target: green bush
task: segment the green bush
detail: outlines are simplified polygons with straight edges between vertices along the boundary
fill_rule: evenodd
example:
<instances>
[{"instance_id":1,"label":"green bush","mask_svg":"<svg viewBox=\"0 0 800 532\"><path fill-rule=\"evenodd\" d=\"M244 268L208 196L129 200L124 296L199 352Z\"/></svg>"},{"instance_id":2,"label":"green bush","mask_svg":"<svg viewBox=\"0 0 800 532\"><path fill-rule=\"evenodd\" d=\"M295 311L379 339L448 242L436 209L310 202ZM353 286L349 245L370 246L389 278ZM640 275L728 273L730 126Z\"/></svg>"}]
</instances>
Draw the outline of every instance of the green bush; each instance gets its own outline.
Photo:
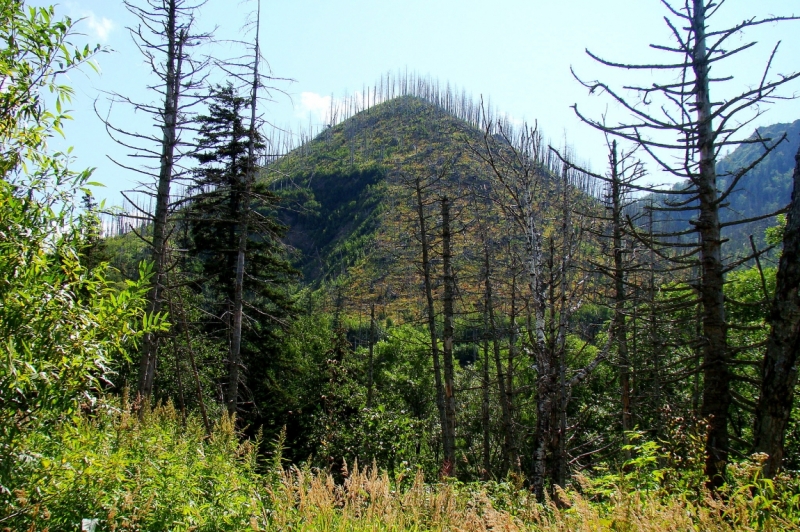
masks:
<instances>
[{"instance_id":1,"label":"green bush","mask_svg":"<svg viewBox=\"0 0 800 532\"><path fill-rule=\"evenodd\" d=\"M0 525L18 529L78 530L82 519L98 519L100 530L201 530L216 531L249 529L265 522L265 507L258 492L265 487L256 470L256 444L246 440L242 444L229 419L223 418L215 427L211 437L206 438L202 423L192 415L182 423L180 414L170 405L143 410L143 415L133 414L128 406L103 402L92 415L83 414L70 421L60 424L52 437L46 438L34 432L26 441L26 448L34 459L27 478L15 489L12 516Z\"/></svg>"},{"instance_id":2,"label":"green bush","mask_svg":"<svg viewBox=\"0 0 800 532\"><path fill-rule=\"evenodd\" d=\"M14 493L24 483L38 459L25 442L33 434L46 439L56 425L74 415L80 405L91 409L108 374L107 364L113 355L130 350L140 333L161 327L162 316L146 316L144 300L147 267L141 267L139 281L114 284L104 278L106 267L100 266L89 270L81 264L81 253L90 245L75 213L75 195L86 192L91 171L75 172L69 169L69 154L48 152L47 139L60 132L63 121L70 118L61 106L71 98L71 88L58 84L58 77L88 60L96 50L74 48L69 42L72 25L70 19L55 20L53 8L27 8L20 0L0 0L0 78L4 82L0 97L0 357L0 512L0 524L15 512ZM44 105L47 101L54 102L55 113ZM41 97L43 91L52 93L48 101Z\"/></svg>"},{"instance_id":3,"label":"green bush","mask_svg":"<svg viewBox=\"0 0 800 532\"><path fill-rule=\"evenodd\" d=\"M0 367L0 501L9 497L19 479L26 475L30 457L22 442L28 432L37 431L47 434L55 422L69 418L80 405L91 407L108 375L107 365L112 356L129 351L142 331L159 327L163 321L160 316L146 316L144 298L149 270L142 265L139 281L113 285L105 280L103 267L90 272L80 264L78 254L80 246L79 228L61 225L65 220L38 201L14 195L12 185L0 181L0 323L1 352L4 362Z\"/></svg>"}]
</instances>

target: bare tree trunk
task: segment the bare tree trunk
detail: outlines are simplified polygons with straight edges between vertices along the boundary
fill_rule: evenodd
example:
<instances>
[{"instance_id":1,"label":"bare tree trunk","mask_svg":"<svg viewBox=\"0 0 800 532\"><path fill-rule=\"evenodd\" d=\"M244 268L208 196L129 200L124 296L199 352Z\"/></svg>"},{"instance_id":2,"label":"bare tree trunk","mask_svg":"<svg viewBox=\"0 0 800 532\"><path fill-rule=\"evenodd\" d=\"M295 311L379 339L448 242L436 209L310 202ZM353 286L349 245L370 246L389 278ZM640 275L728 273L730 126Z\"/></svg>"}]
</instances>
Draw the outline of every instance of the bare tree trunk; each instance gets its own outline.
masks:
<instances>
[{"instance_id":1,"label":"bare tree trunk","mask_svg":"<svg viewBox=\"0 0 800 532\"><path fill-rule=\"evenodd\" d=\"M373 302L371 305L370 320L370 324L368 360L368 375L367 398L367 408L371 408L373 403L374 371L373 362L375 335L375 306Z\"/></svg>"},{"instance_id":2,"label":"bare tree trunk","mask_svg":"<svg viewBox=\"0 0 800 532\"><path fill-rule=\"evenodd\" d=\"M648 339L653 365L653 402L655 418L655 425L652 436L657 437L662 429L662 378L661 359L663 355L657 327L658 321L656 306L656 291L655 252L651 246L649 254L648 269L648 297L649 301L648 330ZM648 226L649 238L653 239L653 220L652 201L648 213Z\"/></svg>"},{"instance_id":3,"label":"bare tree trunk","mask_svg":"<svg viewBox=\"0 0 800 532\"><path fill-rule=\"evenodd\" d=\"M613 140L611 150L611 188L612 230L614 265L613 277L614 285L614 336L616 340L619 369L622 410L622 419L623 441L625 445L629 444L627 433L632 430L630 371L630 363L628 353L626 322L624 311L626 302L625 279L625 269L623 253L623 185L619 173L619 166L616 140ZM630 452L626 450L626 459L630 459Z\"/></svg>"},{"instance_id":4,"label":"bare tree trunk","mask_svg":"<svg viewBox=\"0 0 800 532\"><path fill-rule=\"evenodd\" d=\"M533 335L532 342L536 363L537 376L536 387L536 414L535 447L533 455L533 468L532 483L534 492L540 500L544 498L544 486L546 479L551 478L548 466L553 457L552 436L557 427L557 422L554 418L556 407L554 401L557 396L557 375L546 340L545 330L546 284L543 279L540 236L534 225L533 216L531 212L528 216L530 228L528 236L529 274L530 289L533 300Z\"/></svg>"},{"instance_id":5,"label":"bare tree trunk","mask_svg":"<svg viewBox=\"0 0 800 532\"><path fill-rule=\"evenodd\" d=\"M709 69L710 63L706 46L706 0L693 0L695 35L696 41L693 52L695 79L695 93L697 148L699 155L699 170L695 183L698 189L699 215L695 225L701 235L701 298L703 306L703 332L705 344L703 351L704 377L703 401L701 413L709 422L706 440L706 461L705 470L709 487L716 488L722 485L729 447L728 418L730 403L730 374L728 364L727 330L725 314L723 286L724 278L721 254L721 234L717 185L714 130L712 124L712 109L709 92Z\"/></svg>"},{"instance_id":6,"label":"bare tree trunk","mask_svg":"<svg viewBox=\"0 0 800 532\"><path fill-rule=\"evenodd\" d=\"M503 428L503 473L507 472L514 460L512 456L512 443L514 439L510 405L506 378L501 357L498 330L494 314L488 249L485 249L484 263L485 275L485 307L489 322L489 328L493 343L494 361L496 370Z\"/></svg>"},{"instance_id":7,"label":"bare tree trunk","mask_svg":"<svg viewBox=\"0 0 800 532\"><path fill-rule=\"evenodd\" d=\"M754 450L765 453L770 456L764 464L764 475L770 478L780 471L784 453L784 439L792 408L794 391L797 381L797 360L800 347L800 149L795 157L796 164L793 176L793 190L783 238L783 249L777 273L775 294L768 319L771 328L762 369L761 390L755 413Z\"/></svg>"},{"instance_id":8,"label":"bare tree trunk","mask_svg":"<svg viewBox=\"0 0 800 532\"><path fill-rule=\"evenodd\" d=\"M260 48L259 38L260 0L257 5L256 32L254 46L253 71L250 106L251 110L248 145L248 168L244 178L242 194L240 201L238 227L239 235L234 290L233 327L229 358L229 371L226 404L228 414L235 418L238 406L239 384L241 377L242 360L241 353L243 310L243 288L245 264L245 258L249 234L250 200L252 186L255 178L255 150L257 133L256 128L258 90L260 85L259 72Z\"/></svg>"},{"instance_id":9,"label":"bare tree trunk","mask_svg":"<svg viewBox=\"0 0 800 532\"><path fill-rule=\"evenodd\" d=\"M208 417L203 395L202 386L197 365L188 325L185 313L185 309L181 292L177 289L179 308L180 306L180 318L181 320L180 327L183 331L189 356L192 373L195 383L195 389L199 406L207 437L211 437L211 425Z\"/></svg>"},{"instance_id":10,"label":"bare tree trunk","mask_svg":"<svg viewBox=\"0 0 800 532\"><path fill-rule=\"evenodd\" d=\"M518 472L520 468L519 451L516 432L513 431L515 415L514 386L514 378L516 358L517 326L517 298L517 269L516 260L512 260L511 306L509 318L510 323L507 368L505 373L506 379L506 402L509 410L510 428L513 430L509 434L510 439L509 444L509 460L511 469Z\"/></svg>"},{"instance_id":11,"label":"bare tree trunk","mask_svg":"<svg viewBox=\"0 0 800 532\"><path fill-rule=\"evenodd\" d=\"M558 385L556 397L558 402L555 408L551 436L551 456L548 477L553 483L565 487L566 441L566 418L567 400L566 365L566 352L564 345L566 339L564 327L567 312L565 299L563 295L567 281L556 273L554 260L556 251L552 236L549 240L550 251L548 268L550 272L549 286L549 313L550 333L549 352L557 373ZM566 222L561 228L564 232L567 228ZM560 287L560 294L556 293L556 286ZM560 272L564 273L566 269L562 267Z\"/></svg>"},{"instance_id":12,"label":"bare tree trunk","mask_svg":"<svg viewBox=\"0 0 800 532\"><path fill-rule=\"evenodd\" d=\"M536 412L537 416L535 436L536 446L534 452L533 491L540 500L544 497L544 489L545 481L554 477L552 470L552 462L558 446L554 444L553 434L558 429L557 410L555 402L558 396L557 374L553 372L552 364L546 363L544 368L539 364L539 376L537 380L537 389Z\"/></svg>"},{"instance_id":13,"label":"bare tree trunk","mask_svg":"<svg viewBox=\"0 0 800 532\"><path fill-rule=\"evenodd\" d=\"M174 155L177 139L177 112L181 86L179 82L183 43L186 33L183 29L177 29L177 9L176 0L169 0L165 30L167 41L167 53L163 118L163 134L161 144L160 168L156 194L156 203L153 221L153 233L151 255L154 265L153 283L147 295L148 313L155 314L161 312L163 304L163 287L166 268L166 251L168 235L167 229L170 200L170 186L173 173ZM138 388L139 395L147 401L151 397L157 364L157 355L159 339L157 333L147 333L142 342Z\"/></svg>"},{"instance_id":14,"label":"bare tree trunk","mask_svg":"<svg viewBox=\"0 0 800 532\"><path fill-rule=\"evenodd\" d=\"M482 371L481 387L482 391L482 400L481 411L482 417L483 455L483 470L481 476L483 480L487 480L491 477L490 418L489 370L489 333L488 306L485 301L483 312L483 337L482 346L483 350Z\"/></svg>"},{"instance_id":15,"label":"bare tree trunk","mask_svg":"<svg viewBox=\"0 0 800 532\"><path fill-rule=\"evenodd\" d=\"M557 477L560 448L558 435L560 427L560 413L562 400L560 372L561 362L555 351L556 338L553 329L555 325L555 303L552 246L551 240L551 251L547 266L550 274L546 282L541 268L537 278L541 300L541 326L537 325L537 334L541 334L541 343L536 351L537 371L537 418L536 422L533 487L535 494L541 501L544 497L544 486L547 481L555 482ZM550 318L549 322L545 322L545 309L549 310ZM549 337L545 332L545 324L549 325Z\"/></svg>"},{"instance_id":16,"label":"bare tree trunk","mask_svg":"<svg viewBox=\"0 0 800 532\"><path fill-rule=\"evenodd\" d=\"M417 203L417 211L419 220L423 276L427 307L427 316L431 345L436 393L436 402L439 413L443 444L445 450L450 445L448 441L449 434L446 428L448 426L445 405L438 341L436 329L435 309L434 305L430 267L428 239L422 194L422 186L418 176L414 181Z\"/></svg>"},{"instance_id":17,"label":"bare tree trunk","mask_svg":"<svg viewBox=\"0 0 800 532\"><path fill-rule=\"evenodd\" d=\"M453 303L455 288L455 282L452 265L450 216L450 206L448 197L441 197L442 221L442 234L444 281L443 314L444 321L443 328L443 349L445 406L448 437L447 441L449 445L444 448L444 456L446 464L449 469L450 474L455 474L455 419L456 409L454 393L454 369L453 360L454 338L454 310Z\"/></svg>"}]
</instances>

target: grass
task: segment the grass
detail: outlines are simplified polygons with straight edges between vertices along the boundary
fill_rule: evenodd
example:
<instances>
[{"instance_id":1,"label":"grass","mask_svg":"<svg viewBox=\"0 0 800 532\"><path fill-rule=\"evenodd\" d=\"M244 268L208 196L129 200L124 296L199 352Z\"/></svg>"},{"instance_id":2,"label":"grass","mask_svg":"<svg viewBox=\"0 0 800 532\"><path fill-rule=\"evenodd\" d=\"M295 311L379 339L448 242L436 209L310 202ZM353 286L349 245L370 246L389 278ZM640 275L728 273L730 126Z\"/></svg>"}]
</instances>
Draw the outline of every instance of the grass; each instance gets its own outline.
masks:
<instances>
[{"instance_id":1,"label":"grass","mask_svg":"<svg viewBox=\"0 0 800 532\"><path fill-rule=\"evenodd\" d=\"M757 462L734 465L731 484L725 502L697 492L658 488L651 478L637 485L631 480L658 470L641 470L596 478L576 477L573 488L555 491L554 499L540 504L525 490L506 482L464 484L456 481L426 482L421 473L391 476L375 467L351 466L340 483L324 471L281 466L279 453L266 461L256 453L257 443L240 439L229 420L223 416L208 439L196 418L183 419L170 404L149 410L140 419L126 406L107 404L58 427L53 437L31 435L25 462L13 487L7 485L0 514L0 530L79 530L82 518L99 518L98 530L157 530L430 531L657 531L702 530L706 531L799 530L800 496L797 479L788 476L774 483L758 479Z\"/></svg>"}]
</instances>

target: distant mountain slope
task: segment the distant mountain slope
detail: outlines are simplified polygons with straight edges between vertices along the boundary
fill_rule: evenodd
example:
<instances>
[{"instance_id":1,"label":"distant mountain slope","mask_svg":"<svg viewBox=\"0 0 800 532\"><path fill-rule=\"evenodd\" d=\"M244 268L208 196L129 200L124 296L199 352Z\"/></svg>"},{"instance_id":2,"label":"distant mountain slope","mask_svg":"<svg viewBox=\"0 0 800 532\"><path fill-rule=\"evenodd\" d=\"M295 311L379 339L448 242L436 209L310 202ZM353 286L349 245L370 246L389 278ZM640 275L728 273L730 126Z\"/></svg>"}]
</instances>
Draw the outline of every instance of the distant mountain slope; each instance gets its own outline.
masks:
<instances>
[{"instance_id":1,"label":"distant mountain slope","mask_svg":"<svg viewBox=\"0 0 800 532\"><path fill-rule=\"evenodd\" d=\"M750 138L755 139L759 135L764 139L778 140L784 133L787 139L778 145L774 151L743 177L720 211L722 223L753 218L776 211L786 206L790 201L792 182L792 174L795 164L794 157L800 145L800 120L790 123L776 124L758 129ZM776 222L771 218L745 224L724 227L722 234L728 241L724 248L727 256L743 256L752 252L748 236L752 235L760 248L764 246L764 230ZM764 154L764 146L759 143L739 145L717 163L718 191L726 190L734 172L749 165ZM689 221L698 215L695 210L672 213L658 212L654 217L657 222L657 231L674 232L689 230ZM656 194L642 198L640 205L644 205L660 195ZM696 234L686 238L694 241ZM668 200L662 196L656 202ZM674 188L683 188L682 184Z\"/></svg>"},{"instance_id":2,"label":"distant mountain slope","mask_svg":"<svg viewBox=\"0 0 800 532\"><path fill-rule=\"evenodd\" d=\"M740 187L742 193L736 195L731 204L731 210L749 216L761 211L775 210L789 203L791 192L791 177L795 164L794 157L800 145L800 119L792 123L777 124L757 129L761 137L775 140L786 134L787 140L779 145L771 154L747 175ZM763 147L758 143L741 145L719 162L717 169L723 185L729 181L724 176L729 172L747 165L758 158L763 152Z\"/></svg>"},{"instance_id":3,"label":"distant mountain slope","mask_svg":"<svg viewBox=\"0 0 800 532\"><path fill-rule=\"evenodd\" d=\"M730 196L730 205L722 213L723 221L751 218L780 209L788 204L790 200L792 184L792 174L795 164L794 158L800 144L800 120L790 123L776 124L758 129L758 134L763 138L776 140L786 133L786 140L741 180L736 192ZM739 146L718 163L717 170L720 182L720 189L724 189L731 180L729 173L750 164L763 154L764 148L759 144L745 144ZM730 227L725 233L726 237L732 239L730 248L733 252L750 250L749 239L750 233L762 243L764 229L774 224L774 220L765 220L750 224ZM750 138L756 138L755 134Z\"/></svg>"},{"instance_id":4,"label":"distant mountain slope","mask_svg":"<svg viewBox=\"0 0 800 532\"><path fill-rule=\"evenodd\" d=\"M414 251L418 245L413 207L415 201L408 179L412 175L431 175L444 166L449 167L442 188L429 199L433 204L437 194L465 197L464 191L479 188L490 179L490 169L477 165L466 144L483 142L483 132L470 123L419 97L406 95L373 106L324 131L267 168L267 178L283 198L280 217L290 227L287 242L298 251L297 261L309 285L332 282L346 273L348 290L373 291L377 279L394 276L385 289L398 293L419 282ZM722 213L723 220L748 218L779 209L789 202L794 156L800 143L800 120L791 124L778 124L758 130L763 138L777 138L785 132L788 140L740 182L737 192L730 197L730 204ZM726 247L728 255L741 254L749 250L749 235L753 234L762 246L763 229L775 222L765 220L744 226L726 228L724 235L732 241ZM719 162L720 187L725 187L728 172L747 164L762 153L763 148L755 143L738 147ZM684 229L687 222L676 220L670 224Z\"/></svg>"},{"instance_id":5,"label":"distant mountain slope","mask_svg":"<svg viewBox=\"0 0 800 532\"><path fill-rule=\"evenodd\" d=\"M361 112L339 124L324 131L311 141L301 146L268 168L274 187L283 197L282 219L290 228L286 241L301 253L300 266L308 283L336 277L374 245L376 232L386 220L386 211L396 204L399 191L391 187L404 173L433 171L435 167L447 164L451 169L447 178L451 186L463 185L468 179L465 138L473 142L482 141L482 132L433 104L415 96L401 96Z\"/></svg>"}]
</instances>

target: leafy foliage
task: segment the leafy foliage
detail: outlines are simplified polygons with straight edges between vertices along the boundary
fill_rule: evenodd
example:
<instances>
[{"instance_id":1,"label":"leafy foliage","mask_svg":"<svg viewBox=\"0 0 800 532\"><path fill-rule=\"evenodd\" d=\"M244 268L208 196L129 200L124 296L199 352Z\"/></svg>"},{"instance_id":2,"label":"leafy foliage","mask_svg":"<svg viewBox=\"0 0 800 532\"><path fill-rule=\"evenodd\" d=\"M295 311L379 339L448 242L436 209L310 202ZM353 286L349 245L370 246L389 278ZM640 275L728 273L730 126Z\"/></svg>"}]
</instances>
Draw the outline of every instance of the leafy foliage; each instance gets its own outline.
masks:
<instances>
[{"instance_id":1,"label":"leafy foliage","mask_svg":"<svg viewBox=\"0 0 800 532\"><path fill-rule=\"evenodd\" d=\"M85 63L93 66L90 60L101 48L75 47L70 43L73 23L69 18L57 21L53 7L26 8L23 0L1 0L0 5L0 41L3 45L0 55L0 163L0 176L6 179L20 172L34 177L37 173L52 172L57 177L67 177L61 164L53 164L59 154L54 157L46 152L46 140L55 133L62 134L62 123L70 118L64 105L69 103L73 92L69 86L60 83L60 76ZM55 111L47 107L45 93L53 94Z\"/></svg>"},{"instance_id":2,"label":"leafy foliage","mask_svg":"<svg viewBox=\"0 0 800 532\"><path fill-rule=\"evenodd\" d=\"M57 423L70 419L80 407L91 408L110 375L108 364L114 355L124 356L142 332L160 329L164 317L144 314L144 283L150 274L147 266L140 266L139 280L115 284L105 279L105 265L88 269L82 262L82 253L91 245L92 227L80 227L72 206L76 192L86 192L90 172L71 172L66 154L47 152L46 141L68 117L61 106L72 95L68 87L58 84L57 77L84 62L93 54L88 48L72 49L68 42L72 24L70 20L53 21L53 8L32 8L26 11L23 1L7 0L0 3L0 32L6 45L0 54L0 77L4 84L0 96L0 139L2 143L0 193L0 332L3 362L0 366L0 500L8 513L13 491L25 480L32 455L25 442L31 433L47 438ZM46 108L40 91L47 90L55 94L55 114Z\"/></svg>"},{"instance_id":3,"label":"leafy foliage","mask_svg":"<svg viewBox=\"0 0 800 532\"><path fill-rule=\"evenodd\" d=\"M795 530L800 513L799 479L784 475L770 482L760 478L758 457L731 467L724 499L712 499L707 493L675 480L690 474L702 477L702 458L691 471L673 469L668 446L639 436L632 438L633 456L625 469L577 479L577 487L557 491L553 499L540 503L514 479L478 483L428 482L420 470L405 469L389 472L352 463L345 464L338 481L324 471L282 465L283 440L275 440L269 462L259 461L254 441L243 441L224 417L207 438L199 420L193 415L184 421L171 405L157 407L137 417L124 402L99 404L93 415L79 414L73 422L60 425L50 439L32 433L27 442L32 454L24 484L20 485L0 524L10 529L77 529L82 519L96 519L101 530L262 530L353 531L396 530L439 531L532 530L543 531L584 530L661 530L762 531Z\"/></svg>"},{"instance_id":4,"label":"leafy foliage","mask_svg":"<svg viewBox=\"0 0 800 532\"><path fill-rule=\"evenodd\" d=\"M0 232L3 236L0 246L0 333L4 339L3 356L6 361L0 370L0 432L3 444L3 471L9 471L16 460L15 441L30 428L42 429L52 418L70 414L80 401L92 401L107 373L107 366L113 355L126 352L144 329L156 329L162 321L160 316L144 316L143 297L149 272L145 266L141 268L139 281L128 281L119 287L106 281L101 270L89 271L80 264L77 250L76 229L67 227L65 233L54 239L52 228L64 221L36 201L13 196L10 184L0 182Z\"/></svg>"},{"instance_id":5,"label":"leafy foliage","mask_svg":"<svg viewBox=\"0 0 800 532\"><path fill-rule=\"evenodd\" d=\"M258 490L262 488L261 478L256 472L256 445L248 440L241 444L230 422L223 418L217 425L211 438L206 440L203 425L193 415L182 424L178 412L169 405L145 411L140 417L131 412L129 405L100 403L93 416L79 415L71 422L61 424L50 439L43 439L40 434L31 435L26 443L33 455L26 465L27 478L17 486L2 525L19 528L79 529L82 519L99 517L105 529L144 530L243 530L255 523L264 523L266 509Z\"/></svg>"}]
</instances>

